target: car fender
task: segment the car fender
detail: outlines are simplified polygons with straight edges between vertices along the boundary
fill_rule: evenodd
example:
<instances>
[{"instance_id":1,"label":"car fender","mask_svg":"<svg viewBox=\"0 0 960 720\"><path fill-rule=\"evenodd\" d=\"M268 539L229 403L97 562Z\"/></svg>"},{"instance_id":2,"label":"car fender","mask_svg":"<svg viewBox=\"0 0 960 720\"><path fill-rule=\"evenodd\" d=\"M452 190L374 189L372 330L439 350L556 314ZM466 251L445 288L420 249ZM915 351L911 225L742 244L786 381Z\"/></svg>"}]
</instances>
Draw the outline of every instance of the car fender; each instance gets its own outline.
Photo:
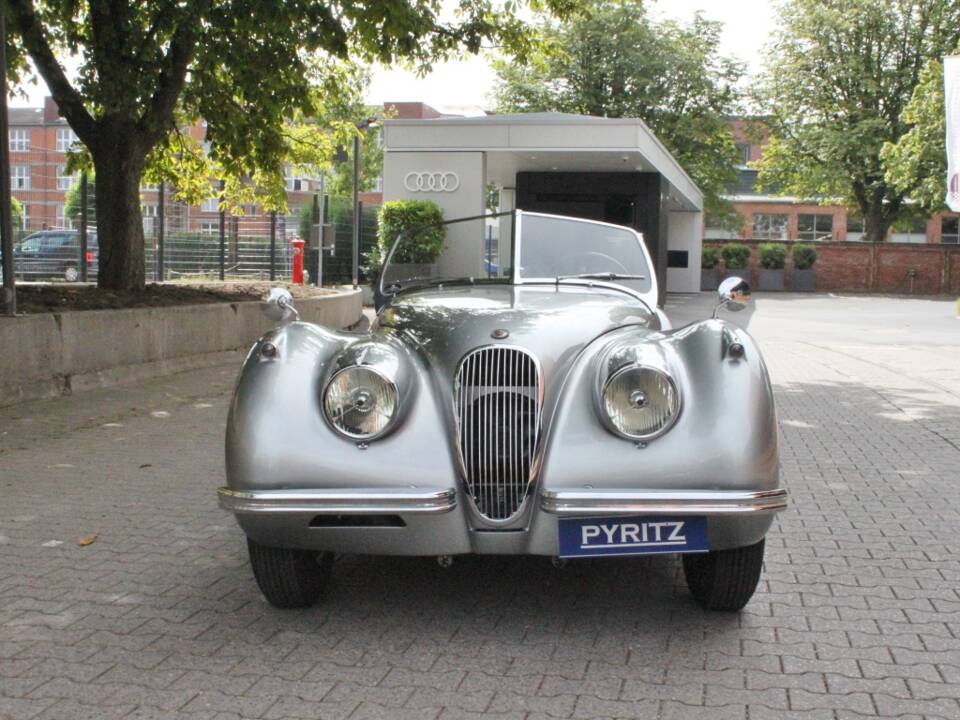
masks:
<instances>
[{"instance_id":1,"label":"car fender","mask_svg":"<svg viewBox=\"0 0 960 720\"><path fill-rule=\"evenodd\" d=\"M777 422L769 374L756 344L747 332L716 318L665 332L643 333L628 328L605 335L586 347L566 378L548 429L539 484L542 491L598 489L766 490L779 487ZM605 428L598 415L597 402L600 359L612 344L644 346L647 356L658 357L678 385L681 401L679 416L670 430L646 442L636 442L613 434ZM731 357L729 345L738 343L744 351L741 358Z\"/></svg>"},{"instance_id":2,"label":"car fender","mask_svg":"<svg viewBox=\"0 0 960 720\"><path fill-rule=\"evenodd\" d=\"M226 470L228 485L234 489L345 488L413 488L446 490L458 486L451 437L424 362L392 336L338 332L307 323L297 322L270 331L253 346L243 365L228 415L226 438ZM366 444L347 439L333 430L323 417L321 391L340 357L350 354L351 348L364 343L385 343L409 366L412 391L402 396L404 418L389 434ZM261 350L266 342L276 347L275 357L265 357Z\"/></svg>"}]
</instances>

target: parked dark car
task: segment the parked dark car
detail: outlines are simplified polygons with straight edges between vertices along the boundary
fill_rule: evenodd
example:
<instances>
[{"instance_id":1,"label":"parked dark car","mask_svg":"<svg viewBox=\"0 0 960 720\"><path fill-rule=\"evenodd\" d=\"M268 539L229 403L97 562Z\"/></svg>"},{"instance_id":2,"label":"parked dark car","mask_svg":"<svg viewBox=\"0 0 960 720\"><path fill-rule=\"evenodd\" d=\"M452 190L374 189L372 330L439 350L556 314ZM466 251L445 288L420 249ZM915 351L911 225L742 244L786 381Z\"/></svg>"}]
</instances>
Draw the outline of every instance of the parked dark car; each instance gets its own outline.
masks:
<instances>
[{"instance_id":1,"label":"parked dark car","mask_svg":"<svg viewBox=\"0 0 960 720\"><path fill-rule=\"evenodd\" d=\"M80 233L76 230L45 230L30 234L24 240L14 247L14 265L17 276L25 280L38 280L61 279L71 282L80 280ZM97 273L98 250L97 235L88 231L86 259L89 280L94 279Z\"/></svg>"}]
</instances>

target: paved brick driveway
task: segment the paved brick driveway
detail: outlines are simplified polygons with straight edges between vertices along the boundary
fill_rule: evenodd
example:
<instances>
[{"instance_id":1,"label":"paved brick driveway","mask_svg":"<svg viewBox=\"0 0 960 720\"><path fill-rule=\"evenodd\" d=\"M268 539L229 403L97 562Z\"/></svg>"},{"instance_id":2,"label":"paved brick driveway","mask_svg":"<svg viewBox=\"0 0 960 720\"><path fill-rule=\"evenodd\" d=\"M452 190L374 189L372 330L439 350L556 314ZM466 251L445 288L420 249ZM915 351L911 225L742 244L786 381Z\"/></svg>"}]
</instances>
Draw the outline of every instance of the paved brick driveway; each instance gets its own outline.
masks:
<instances>
[{"instance_id":1,"label":"paved brick driveway","mask_svg":"<svg viewBox=\"0 0 960 720\"><path fill-rule=\"evenodd\" d=\"M782 429L783 473L794 503L769 536L766 570L760 591L741 615L704 614L690 601L674 558L576 563L558 572L543 558L460 560L446 572L427 559L341 559L327 605L308 612L275 612L262 601L248 570L242 536L230 518L215 508L213 489L222 481L221 433L233 368L199 371L138 388L107 391L0 411L0 718L518 718L750 718L960 717L960 327L950 304L898 299L764 298L739 317L762 340L776 385ZM675 299L676 316L702 314L703 300ZM76 541L97 533L96 542L81 548Z\"/></svg>"}]
</instances>

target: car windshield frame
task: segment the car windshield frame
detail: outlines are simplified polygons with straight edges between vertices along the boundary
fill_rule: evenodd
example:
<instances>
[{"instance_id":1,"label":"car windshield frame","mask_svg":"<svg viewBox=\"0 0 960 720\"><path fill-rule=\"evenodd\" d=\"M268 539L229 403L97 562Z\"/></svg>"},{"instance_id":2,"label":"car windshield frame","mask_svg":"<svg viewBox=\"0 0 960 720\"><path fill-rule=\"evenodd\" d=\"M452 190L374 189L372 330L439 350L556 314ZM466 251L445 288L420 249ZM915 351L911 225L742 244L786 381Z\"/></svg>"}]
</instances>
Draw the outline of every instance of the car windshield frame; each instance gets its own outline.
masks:
<instances>
[{"instance_id":1,"label":"car windshield frame","mask_svg":"<svg viewBox=\"0 0 960 720\"><path fill-rule=\"evenodd\" d=\"M405 292L442 284L503 284L515 286L528 285L577 285L604 286L621 290L645 302L648 295L656 295L657 280L652 261L641 233L628 226L591 219L516 209L510 211L457 218L440 223L423 225L398 233L382 265L377 284L378 294L384 298L394 297ZM643 257L646 271L651 283L650 291L639 291L620 283L615 279L601 279L568 275L524 277L519 269L523 242L523 217L539 217L609 227L633 234ZM406 281L393 291L386 290L395 283L385 283L386 271L403 239L431 227L444 226L462 222L489 220L508 216L513 217L510 227L511 250L510 255L511 266L509 275L491 278L480 276L453 276L446 278L415 278Z\"/></svg>"}]
</instances>

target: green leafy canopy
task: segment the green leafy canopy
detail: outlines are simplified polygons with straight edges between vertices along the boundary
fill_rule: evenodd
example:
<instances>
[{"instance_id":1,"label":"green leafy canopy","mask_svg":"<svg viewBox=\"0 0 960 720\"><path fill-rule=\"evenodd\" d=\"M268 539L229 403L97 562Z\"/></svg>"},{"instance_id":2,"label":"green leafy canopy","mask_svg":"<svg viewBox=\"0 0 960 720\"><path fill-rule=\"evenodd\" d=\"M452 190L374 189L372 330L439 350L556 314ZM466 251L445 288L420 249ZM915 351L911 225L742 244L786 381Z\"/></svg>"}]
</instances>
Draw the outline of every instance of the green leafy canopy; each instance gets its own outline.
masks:
<instances>
[{"instance_id":1,"label":"green leafy canopy","mask_svg":"<svg viewBox=\"0 0 960 720\"><path fill-rule=\"evenodd\" d=\"M863 218L867 240L883 240L891 224L914 211L907 201L920 189L921 173L929 168L924 158L907 158L909 142L898 151L883 148L897 145L909 131L910 113L904 114L927 63L953 50L960 38L960 4L953 0L915 0L911 2L878 2L874 0L789 0L780 6L777 34L768 54L771 59L756 89L757 100L767 115L772 136L759 167L761 187L804 198L842 202L855 207Z\"/></svg>"},{"instance_id":2,"label":"green leafy canopy","mask_svg":"<svg viewBox=\"0 0 960 720\"><path fill-rule=\"evenodd\" d=\"M538 24L542 44L525 64L501 60L494 63L497 75L496 100L500 112L558 111L608 117L638 117L643 119L705 193L706 210L715 224L740 229L744 220L721 196L736 178L736 152L728 117L738 111L739 94L736 85L743 73L742 64L718 54L721 26L696 13L689 23L651 20L639 0L589 0L582 11L561 23L545 17Z\"/></svg>"},{"instance_id":3,"label":"green leafy canopy","mask_svg":"<svg viewBox=\"0 0 960 720\"><path fill-rule=\"evenodd\" d=\"M144 269L138 188L145 169L151 182L167 178L185 201L209 194L209 181L218 176L226 181L225 205L238 205L255 198L269 209L283 206L284 169L288 166L328 166L336 148L349 142L356 131L352 111L358 100L358 63L409 63L424 70L439 59L494 44L508 55L526 59L537 44L518 15L519 5L512 0L460 0L451 14L436 0L345 0L334 5L320 0L139 0L8 0L8 51L13 82L30 82L33 68L43 78L59 108L89 153L88 163L97 169L101 287L142 287ZM572 11L576 0L529 0L530 8L563 14ZM206 123L204 137L194 137L183 130L202 118ZM76 74L65 70L76 63Z\"/></svg>"}]
</instances>

